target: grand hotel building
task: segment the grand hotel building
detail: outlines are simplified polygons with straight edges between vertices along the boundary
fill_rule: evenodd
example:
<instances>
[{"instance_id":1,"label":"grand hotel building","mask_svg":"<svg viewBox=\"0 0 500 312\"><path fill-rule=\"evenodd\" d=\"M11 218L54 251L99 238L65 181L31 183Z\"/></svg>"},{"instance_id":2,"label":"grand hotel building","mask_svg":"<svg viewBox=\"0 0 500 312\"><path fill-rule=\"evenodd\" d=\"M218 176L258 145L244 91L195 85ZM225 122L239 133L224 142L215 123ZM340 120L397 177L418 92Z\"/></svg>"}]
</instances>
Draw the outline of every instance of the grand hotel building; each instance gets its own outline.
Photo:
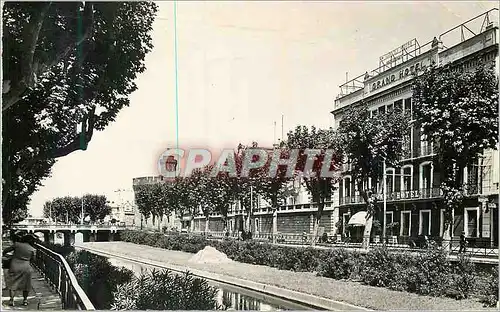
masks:
<instances>
[{"instance_id":1,"label":"grand hotel building","mask_svg":"<svg viewBox=\"0 0 500 312\"><path fill-rule=\"evenodd\" d=\"M399 107L411 115L413 109L411 85L414 73L432 64L440 66L451 63L466 70L485 63L494 62L498 73L498 27L490 21L498 16L497 8L452 29L422 45L415 39L381 57L379 67L347 82L341 86L341 91L334 102L333 115L336 127L343 118L347 107L367 103L372 114L382 113L394 107ZM420 235L439 236L443 235L443 211L438 210L436 204L442 197L440 189L440 174L437 168L433 145L421 139L420 129L414 120L405 149L405 155L397 168L387 168L387 212L385 218L380 214L375 217L379 222L396 225L388 230L387 235L401 243L406 243L409 238ZM464 185L467 191L464 210L454 211L452 233L455 238L463 231L478 244L498 246L498 210L499 160L498 150L485 152L477 163L466 168ZM307 192L300 181L294 181L298 196L291 197L273 214L270 205L260 198L254 208L250 229L255 233L272 233L273 218L275 218L278 233L312 233L317 205L311 202ZM327 203L320 221L320 231L331 235L346 234L349 221L359 212L365 210L365 205L349 174L349 164L343 167L343 177L332 197ZM236 233L243 229L245 212L235 203L228 215L229 232ZM188 227L193 231L205 231L205 217L199 216L173 222L181 227ZM210 218L209 227L210 231L223 231L221 216L214 214ZM134 184L157 182L154 178L136 178ZM471 33L467 38L464 34L464 28ZM473 30L471 24L480 26ZM382 189L378 183L378 190Z\"/></svg>"}]
</instances>

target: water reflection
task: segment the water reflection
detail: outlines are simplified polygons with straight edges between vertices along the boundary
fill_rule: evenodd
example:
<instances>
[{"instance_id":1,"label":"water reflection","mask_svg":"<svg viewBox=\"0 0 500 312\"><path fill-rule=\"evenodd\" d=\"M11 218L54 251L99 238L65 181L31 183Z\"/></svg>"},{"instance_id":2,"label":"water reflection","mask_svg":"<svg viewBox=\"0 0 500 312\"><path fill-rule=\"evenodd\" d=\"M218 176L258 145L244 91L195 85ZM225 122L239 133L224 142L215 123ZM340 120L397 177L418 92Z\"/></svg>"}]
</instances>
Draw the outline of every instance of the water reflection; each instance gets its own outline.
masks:
<instances>
[{"instance_id":1,"label":"water reflection","mask_svg":"<svg viewBox=\"0 0 500 312\"><path fill-rule=\"evenodd\" d=\"M231 310L261 311L268 311L285 310L292 309L292 307L287 308L278 304L279 303L273 304L269 302L265 302L249 295L222 288L219 288L218 293L218 303L226 309Z\"/></svg>"},{"instance_id":2,"label":"water reflection","mask_svg":"<svg viewBox=\"0 0 500 312\"><path fill-rule=\"evenodd\" d=\"M210 282L208 283L218 289L217 298L218 304L223 306L227 310L265 311L290 310L310 310L310 308L295 303L290 301L266 295L261 293L231 285ZM131 270L138 276L145 271L150 270L150 266L143 265L115 258L108 258L112 265L127 268Z\"/></svg>"}]
</instances>

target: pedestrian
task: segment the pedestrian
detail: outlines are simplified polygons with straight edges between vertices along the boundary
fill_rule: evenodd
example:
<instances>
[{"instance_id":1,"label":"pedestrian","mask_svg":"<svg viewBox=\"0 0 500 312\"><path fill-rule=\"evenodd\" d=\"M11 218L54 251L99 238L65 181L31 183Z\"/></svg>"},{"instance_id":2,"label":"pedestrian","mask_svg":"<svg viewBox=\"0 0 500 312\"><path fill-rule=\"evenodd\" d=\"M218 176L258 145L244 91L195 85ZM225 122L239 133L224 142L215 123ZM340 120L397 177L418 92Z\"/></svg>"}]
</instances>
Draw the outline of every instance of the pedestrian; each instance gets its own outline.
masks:
<instances>
[{"instance_id":1,"label":"pedestrian","mask_svg":"<svg viewBox=\"0 0 500 312\"><path fill-rule=\"evenodd\" d=\"M463 230L460 236L460 246L459 253L466 252L466 247L467 241L465 236L465 232Z\"/></svg>"},{"instance_id":2,"label":"pedestrian","mask_svg":"<svg viewBox=\"0 0 500 312\"><path fill-rule=\"evenodd\" d=\"M35 249L34 247L35 239L33 235L26 235L21 238L19 242L15 242L14 245L3 250L3 255L4 255L14 250L14 253L10 265L8 273L8 285L10 298L9 302L9 306L14 306L15 291L22 291L23 295L23 306L28 306L28 295L30 290L32 289L31 278L32 273L31 269L30 260L35 256Z\"/></svg>"}]
</instances>

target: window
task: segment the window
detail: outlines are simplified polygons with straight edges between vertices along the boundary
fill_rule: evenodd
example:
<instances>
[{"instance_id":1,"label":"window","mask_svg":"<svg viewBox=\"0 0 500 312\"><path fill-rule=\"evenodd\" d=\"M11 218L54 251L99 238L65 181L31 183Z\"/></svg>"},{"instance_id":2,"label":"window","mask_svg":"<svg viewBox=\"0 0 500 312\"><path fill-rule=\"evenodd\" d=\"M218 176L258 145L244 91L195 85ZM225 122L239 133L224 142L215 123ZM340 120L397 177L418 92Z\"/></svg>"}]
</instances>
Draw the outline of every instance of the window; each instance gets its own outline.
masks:
<instances>
[{"instance_id":1,"label":"window","mask_svg":"<svg viewBox=\"0 0 500 312\"><path fill-rule=\"evenodd\" d=\"M349 213L343 213L343 218L342 229L342 233L345 234L346 234L347 227L350 217Z\"/></svg>"},{"instance_id":2,"label":"window","mask_svg":"<svg viewBox=\"0 0 500 312\"><path fill-rule=\"evenodd\" d=\"M385 114L385 106L382 106L378 108L378 113L381 114Z\"/></svg>"},{"instance_id":3,"label":"window","mask_svg":"<svg viewBox=\"0 0 500 312\"><path fill-rule=\"evenodd\" d=\"M351 195L351 181L350 177L345 177L344 180L344 197L350 197Z\"/></svg>"},{"instance_id":4,"label":"window","mask_svg":"<svg viewBox=\"0 0 500 312\"><path fill-rule=\"evenodd\" d=\"M259 219L255 219L255 232L258 233L259 231Z\"/></svg>"},{"instance_id":5,"label":"window","mask_svg":"<svg viewBox=\"0 0 500 312\"><path fill-rule=\"evenodd\" d=\"M404 113L409 115L409 117L410 115L412 120L413 118L412 109L412 105L411 98L408 98L404 100Z\"/></svg>"},{"instance_id":6,"label":"window","mask_svg":"<svg viewBox=\"0 0 500 312\"><path fill-rule=\"evenodd\" d=\"M411 222L411 212L409 211L401 211L401 220L400 235L403 236L410 236Z\"/></svg>"},{"instance_id":7,"label":"window","mask_svg":"<svg viewBox=\"0 0 500 312\"><path fill-rule=\"evenodd\" d=\"M413 169L412 166L405 166L407 167L402 167L402 175L401 179L402 181L401 185L402 191L408 191L412 190L413 187L412 182Z\"/></svg>"},{"instance_id":8,"label":"window","mask_svg":"<svg viewBox=\"0 0 500 312\"><path fill-rule=\"evenodd\" d=\"M393 213L391 210L390 212L386 212L386 217L385 219L387 232L386 233L387 236L392 236L394 235L392 227L391 229L387 228L387 224L388 225L394 222Z\"/></svg>"},{"instance_id":9,"label":"window","mask_svg":"<svg viewBox=\"0 0 500 312\"><path fill-rule=\"evenodd\" d=\"M395 189L395 169L393 168L389 168L387 169L386 170L386 192L388 198L394 191Z\"/></svg>"},{"instance_id":10,"label":"window","mask_svg":"<svg viewBox=\"0 0 500 312\"><path fill-rule=\"evenodd\" d=\"M465 208L465 218L467 223L466 224L464 228L465 232L466 237L478 237L479 228L477 227L479 226L478 221L478 208Z\"/></svg>"},{"instance_id":11,"label":"window","mask_svg":"<svg viewBox=\"0 0 500 312\"><path fill-rule=\"evenodd\" d=\"M395 101L394 104L394 109L397 110L401 110L402 112L403 108L403 100L397 100L399 101Z\"/></svg>"},{"instance_id":12,"label":"window","mask_svg":"<svg viewBox=\"0 0 500 312\"><path fill-rule=\"evenodd\" d=\"M394 108L394 104L392 103L386 106L386 110L389 114L390 113L392 112Z\"/></svg>"},{"instance_id":13,"label":"window","mask_svg":"<svg viewBox=\"0 0 500 312\"><path fill-rule=\"evenodd\" d=\"M421 210L420 213L420 220L419 235L430 235L431 229L431 210Z\"/></svg>"}]
</instances>

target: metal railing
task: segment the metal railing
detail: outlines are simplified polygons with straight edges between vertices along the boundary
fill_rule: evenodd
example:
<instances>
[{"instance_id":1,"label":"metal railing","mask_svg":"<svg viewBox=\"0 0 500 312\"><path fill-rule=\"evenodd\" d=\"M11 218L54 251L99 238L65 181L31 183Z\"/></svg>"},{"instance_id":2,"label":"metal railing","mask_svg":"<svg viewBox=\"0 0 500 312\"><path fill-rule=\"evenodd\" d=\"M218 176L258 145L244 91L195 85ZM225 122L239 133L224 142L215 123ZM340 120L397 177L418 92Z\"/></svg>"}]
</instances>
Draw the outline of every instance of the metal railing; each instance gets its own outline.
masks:
<instances>
[{"instance_id":1,"label":"metal railing","mask_svg":"<svg viewBox=\"0 0 500 312\"><path fill-rule=\"evenodd\" d=\"M455 237L448 241L443 241L442 237L428 237L426 241L422 236L409 236L387 235L385 245L380 235L372 235L370 238L370 247L380 247L384 245L390 249L394 250L418 252L427 250L433 248L448 248L451 256L460 254L460 239ZM307 246L311 244L313 234L309 233L252 233L252 240L256 241L272 243L274 237L274 242L281 245L294 245ZM498 258L499 255L498 242L493 242L488 238L482 238L468 237L465 251L461 251L466 255L487 258ZM349 237L343 234L339 235L317 235L315 242L318 247L337 247L358 249L362 248L363 237L359 236ZM240 233L231 233L227 236L222 232L206 232L195 232L210 239L240 239Z\"/></svg>"},{"instance_id":2,"label":"metal railing","mask_svg":"<svg viewBox=\"0 0 500 312\"><path fill-rule=\"evenodd\" d=\"M102 229L104 228L109 229L114 228L121 229L129 227L124 224L120 224L116 223L115 225L101 224L62 224L64 223L56 224L50 224L13 224L11 228L18 229L26 229L30 228L43 229L45 228L50 229L65 228L88 229L96 227Z\"/></svg>"},{"instance_id":3,"label":"metal railing","mask_svg":"<svg viewBox=\"0 0 500 312\"><path fill-rule=\"evenodd\" d=\"M78 283L76 278L68 263L63 256L39 244L36 244L36 254L33 263L35 267L39 270L51 287L60 295L63 309L72 310L95 310L94 306Z\"/></svg>"}]
</instances>

